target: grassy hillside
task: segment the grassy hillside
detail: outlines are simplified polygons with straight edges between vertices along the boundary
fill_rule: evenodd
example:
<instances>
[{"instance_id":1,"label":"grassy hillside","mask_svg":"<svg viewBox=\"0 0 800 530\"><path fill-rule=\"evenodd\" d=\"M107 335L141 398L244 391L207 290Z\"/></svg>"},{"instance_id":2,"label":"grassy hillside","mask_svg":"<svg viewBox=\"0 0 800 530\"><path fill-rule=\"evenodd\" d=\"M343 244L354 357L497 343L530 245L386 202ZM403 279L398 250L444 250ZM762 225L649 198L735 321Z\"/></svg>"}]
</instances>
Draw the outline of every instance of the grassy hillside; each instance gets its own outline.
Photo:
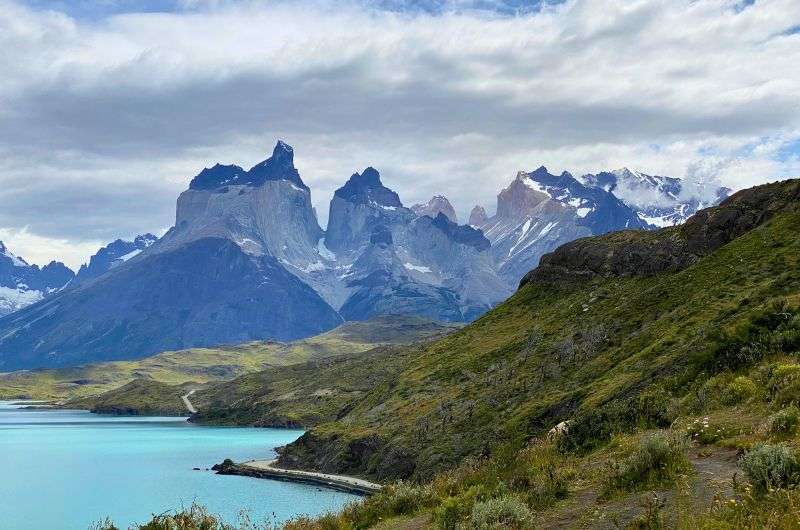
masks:
<instances>
[{"instance_id":1,"label":"grassy hillside","mask_svg":"<svg viewBox=\"0 0 800 530\"><path fill-rule=\"evenodd\" d=\"M255 342L234 346L221 346L217 348L199 348L163 353L142 360L100 363L74 368L24 371L0 374L0 399L69 399L96 395L118 388L135 379L147 379L175 385L187 382L202 383L231 379L239 375L258 371L273 366L282 366L340 355L366 351L380 344L406 343L444 333L455 328L449 325L442 325L414 317L382 317L366 322L352 322L321 335L290 343Z\"/></svg>"},{"instance_id":2,"label":"grassy hillside","mask_svg":"<svg viewBox=\"0 0 800 530\"><path fill-rule=\"evenodd\" d=\"M421 347L413 346L383 346L366 352L289 366L273 368L265 371L246 375L229 382L211 385L198 391L192 398L200 412L191 421L215 424L247 425L265 427L310 427L342 417L359 400L369 393L374 387L396 376Z\"/></svg>"},{"instance_id":3,"label":"grassy hillside","mask_svg":"<svg viewBox=\"0 0 800 530\"><path fill-rule=\"evenodd\" d=\"M147 379L136 379L118 388L99 395L76 398L67 402L69 408L90 410L97 413L124 415L145 415L186 416L190 414L180 396L186 395L198 385L191 382L175 385Z\"/></svg>"}]
</instances>

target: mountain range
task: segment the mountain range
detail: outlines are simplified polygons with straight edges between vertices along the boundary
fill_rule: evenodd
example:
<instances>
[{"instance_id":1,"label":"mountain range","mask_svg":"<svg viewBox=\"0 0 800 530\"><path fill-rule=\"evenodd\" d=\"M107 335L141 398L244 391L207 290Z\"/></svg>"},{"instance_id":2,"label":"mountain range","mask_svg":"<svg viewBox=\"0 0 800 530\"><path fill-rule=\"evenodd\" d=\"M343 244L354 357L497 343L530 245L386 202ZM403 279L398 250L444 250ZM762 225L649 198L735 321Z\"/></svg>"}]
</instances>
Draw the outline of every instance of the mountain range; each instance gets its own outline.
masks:
<instances>
[{"instance_id":1,"label":"mountain range","mask_svg":"<svg viewBox=\"0 0 800 530\"><path fill-rule=\"evenodd\" d=\"M22 258L15 255L0 240L0 316L6 315L42 299L46 296L60 290L73 280L75 274L61 262L53 261L41 269L36 265L30 265Z\"/></svg>"},{"instance_id":2,"label":"mountain range","mask_svg":"<svg viewBox=\"0 0 800 530\"><path fill-rule=\"evenodd\" d=\"M660 224L679 223L704 203L704 197L686 192L680 179L652 177L627 170L574 177L567 172L555 176L542 167L530 173L522 172L498 195L496 213L490 218L482 207L475 207L467 225L459 225L455 209L444 196L406 208L397 193L385 186L378 171L371 167L353 174L331 199L327 230L320 228L311 200L311 192L294 165L294 149L279 140L270 157L248 170L236 165L216 165L201 171L177 199L175 224L160 240L148 233L131 241L116 240L99 251L75 276L61 264L50 264L38 274L62 271L57 280L46 285L13 279L1 285L26 285L41 292L12 307L17 311L0 320L0 370L81 364L86 362L144 357L165 350L267 339L293 340L324 332L345 321L364 320L383 314L413 314L440 321L472 321L509 296L542 255L573 239L624 229L648 229ZM713 190L713 203L730 192L721 188Z\"/></svg>"}]
</instances>

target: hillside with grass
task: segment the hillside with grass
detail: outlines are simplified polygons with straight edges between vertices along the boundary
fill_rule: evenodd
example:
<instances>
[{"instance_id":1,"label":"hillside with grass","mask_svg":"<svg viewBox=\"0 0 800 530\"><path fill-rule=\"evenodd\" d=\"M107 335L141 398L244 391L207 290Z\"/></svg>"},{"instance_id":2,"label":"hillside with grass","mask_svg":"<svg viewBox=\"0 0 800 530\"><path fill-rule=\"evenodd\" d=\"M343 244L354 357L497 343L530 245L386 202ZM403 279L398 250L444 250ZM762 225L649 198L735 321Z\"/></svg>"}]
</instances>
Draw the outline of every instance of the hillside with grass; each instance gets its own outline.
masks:
<instances>
[{"instance_id":1,"label":"hillside with grass","mask_svg":"<svg viewBox=\"0 0 800 530\"><path fill-rule=\"evenodd\" d=\"M650 233L624 232L576 241L547 256L511 299L466 328L408 354L402 369L353 402L336 421L320 424L283 450L278 465L365 476L386 482L407 479L344 513L314 521L298 519L292 528L423 528L535 528L608 527L797 528L800 516L798 437L800 385L800 181L795 180L741 191L719 207L702 212L685 225Z\"/></svg>"},{"instance_id":2,"label":"hillside with grass","mask_svg":"<svg viewBox=\"0 0 800 530\"><path fill-rule=\"evenodd\" d=\"M341 355L367 351L381 344L400 344L441 335L458 327L454 325L437 323L417 317L386 316L363 322L350 322L324 334L290 343L258 342L212 348L198 348L167 352L136 361L106 362L71 368L30 370L0 374L0 399L30 399L65 400L95 396L121 387L134 380L152 381L173 385L192 383L199 385L222 380L229 380L241 375L277 366L283 366ZM158 384L149 389L143 384L140 388L146 392L150 390L157 394L164 391Z\"/></svg>"}]
</instances>

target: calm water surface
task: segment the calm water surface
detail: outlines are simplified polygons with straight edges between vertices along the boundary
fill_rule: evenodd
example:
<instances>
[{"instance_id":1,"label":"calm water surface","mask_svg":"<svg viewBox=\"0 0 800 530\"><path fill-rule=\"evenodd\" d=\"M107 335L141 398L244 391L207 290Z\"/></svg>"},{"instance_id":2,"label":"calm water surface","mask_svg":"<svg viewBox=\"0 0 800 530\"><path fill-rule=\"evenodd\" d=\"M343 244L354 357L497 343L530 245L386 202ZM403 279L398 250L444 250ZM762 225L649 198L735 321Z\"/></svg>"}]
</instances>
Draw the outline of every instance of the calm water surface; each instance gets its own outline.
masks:
<instances>
[{"instance_id":1,"label":"calm water surface","mask_svg":"<svg viewBox=\"0 0 800 530\"><path fill-rule=\"evenodd\" d=\"M150 516L197 502L234 524L243 508L255 522L280 522L299 514L315 515L340 508L358 497L311 486L243 477L221 476L205 471L194 471L193 467L207 468L227 457L237 461L275 456L272 448L292 441L303 433L299 430L208 427L191 425L181 418L100 416L81 411L24 411L7 402L0 402L0 530L84 530L91 524L109 515L121 528L148 520Z\"/></svg>"}]
</instances>

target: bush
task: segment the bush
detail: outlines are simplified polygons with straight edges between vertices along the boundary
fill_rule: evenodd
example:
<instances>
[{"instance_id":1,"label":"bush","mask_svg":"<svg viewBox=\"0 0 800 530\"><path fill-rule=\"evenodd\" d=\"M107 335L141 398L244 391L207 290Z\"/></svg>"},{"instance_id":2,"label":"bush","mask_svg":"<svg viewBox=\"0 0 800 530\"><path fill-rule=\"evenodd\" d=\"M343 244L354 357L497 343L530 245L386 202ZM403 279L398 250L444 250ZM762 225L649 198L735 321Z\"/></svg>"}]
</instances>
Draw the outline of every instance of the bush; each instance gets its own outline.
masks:
<instances>
[{"instance_id":1,"label":"bush","mask_svg":"<svg viewBox=\"0 0 800 530\"><path fill-rule=\"evenodd\" d=\"M739 376L734 379L723 389L720 398L720 402L725 405L730 406L736 405L750 401L758 394L758 388L752 380L743 376Z\"/></svg>"},{"instance_id":2,"label":"bush","mask_svg":"<svg viewBox=\"0 0 800 530\"><path fill-rule=\"evenodd\" d=\"M767 421L767 429L770 435L790 435L795 433L800 422L800 410L795 406L790 406L770 416Z\"/></svg>"},{"instance_id":3,"label":"bush","mask_svg":"<svg viewBox=\"0 0 800 530\"><path fill-rule=\"evenodd\" d=\"M746 453L740 460L740 466L747 476L756 492L761 493L797 484L800 479L800 465L794 452L784 445L777 445L759 444L752 450Z\"/></svg>"},{"instance_id":4,"label":"bush","mask_svg":"<svg viewBox=\"0 0 800 530\"><path fill-rule=\"evenodd\" d=\"M157 515L153 517L151 521L144 524L133 527L137 530L235 530L234 527L223 523L219 518L209 514L205 508L194 503L190 508L181 510L174 513ZM248 521L242 521L241 528L253 528ZM108 526L101 527L105 530L111 530L115 528L108 520Z\"/></svg>"},{"instance_id":5,"label":"bush","mask_svg":"<svg viewBox=\"0 0 800 530\"><path fill-rule=\"evenodd\" d=\"M645 391L637 397L611 401L597 408L583 411L570 420L568 435L559 437L557 442L559 450L566 452L586 453L610 441L613 435L637 428L667 428L675 420L677 403L664 388L657 387Z\"/></svg>"},{"instance_id":6,"label":"bush","mask_svg":"<svg viewBox=\"0 0 800 530\"><path fill-rule=\"evenodd\" d=\"M507 495L475 504L472 510L470 521L470 528L477 530L512 529L530 528L532 517L531 512L527 505L517 496Z\"/></svg>"},{"instance_id":7,"label":"bush","mask_svg":"<svg viewBox=\"0 0 800 530\"><path fill-rule=\"evenodd\" d=\"M611 472L606 480L606 493L618 490L632 491L653 485L664 485L670 482L678 475L689 470L691 466L686 455L688 447L688 440L683 436L661 432L641 438L637 448L623 462L612 462L611 467Z\"/></svg>"},{"instance_id":8,"label":"bush","mask_svg":"<svg viewBox=\"0 0 800 530\"><path fill-rule=\"evenodd\" d=\"M390 515L401 515L413 513L422 508L431 506L434 501L434 496L430 485L418 485L406 482L401 482L393 486L386 488L386 494L381 496L383 508L383 513Z\"/></svg>"},{"instance_id":9,"label":"bush","mask_svg":"<svg viewBox=\"0 0 800 530\"><path fill-rule=\"evenodd\" d=\"M531 445L518 453L513 463L513 467L509 473L507 481L511 490L524 494L529 505L537 510L548 507L567 496L569 482L574 474L573 468L562 455L555 450L554 446L548 443L540 442Z\"/></svg>"},{"instance_id":10,"label":"bush","mask_svg":"<svg viewBox=\"0 0 800 530\"><path fill-rule=\"evenodd\" d=\"M439 507L434 511L434 521L439 529L446 530L457 530L461 522L469 512L469 507L472 505L467 505L463 498L449 497L443 501Z\"/></svg>"},{"instance_id":11,"label":"bush","mask_svg":"<svg viewBox=\"0 0 800 530\"><path fill-rule=\"evenodd\" d=\"M792 403L797 403L800 398L800 365L796 364L783 364L775 367L772 372L769 383L774 402L782 405Z\"/></svg>"}]
</instances>

